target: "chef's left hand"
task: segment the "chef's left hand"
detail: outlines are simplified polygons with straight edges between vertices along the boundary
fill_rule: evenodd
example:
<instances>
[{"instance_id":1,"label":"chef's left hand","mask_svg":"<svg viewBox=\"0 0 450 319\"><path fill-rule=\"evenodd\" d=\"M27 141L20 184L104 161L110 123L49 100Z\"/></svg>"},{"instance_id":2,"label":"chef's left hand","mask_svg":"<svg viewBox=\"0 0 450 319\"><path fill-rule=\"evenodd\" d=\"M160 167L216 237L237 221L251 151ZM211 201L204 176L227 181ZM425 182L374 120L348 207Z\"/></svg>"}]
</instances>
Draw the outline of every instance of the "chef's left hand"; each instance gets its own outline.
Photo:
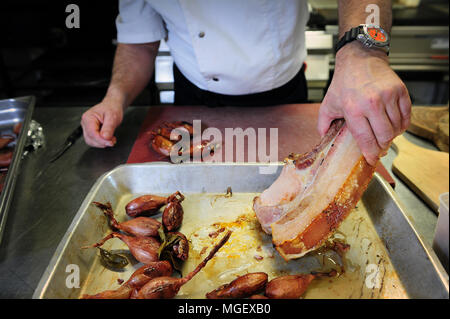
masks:
<instances>
[{"instance_id":1,"label":"chef's left hand","mask_svg":"<svg viewBox=\"0 0 450 319\"><path fill-rule=\"evenodd\" d=\"M318 127L319 133L323 136L327 131L332 121L338 118L345 118L348 127L369 164L375 165L380 156L387 152L391 142L395 137L405 131L410 122L411 101L405 85L390 67L387 55L380 49L366 49L359 43L355 41L346 45L337 53L334 76L320 108Z\"/></svg>"}]
</instances>

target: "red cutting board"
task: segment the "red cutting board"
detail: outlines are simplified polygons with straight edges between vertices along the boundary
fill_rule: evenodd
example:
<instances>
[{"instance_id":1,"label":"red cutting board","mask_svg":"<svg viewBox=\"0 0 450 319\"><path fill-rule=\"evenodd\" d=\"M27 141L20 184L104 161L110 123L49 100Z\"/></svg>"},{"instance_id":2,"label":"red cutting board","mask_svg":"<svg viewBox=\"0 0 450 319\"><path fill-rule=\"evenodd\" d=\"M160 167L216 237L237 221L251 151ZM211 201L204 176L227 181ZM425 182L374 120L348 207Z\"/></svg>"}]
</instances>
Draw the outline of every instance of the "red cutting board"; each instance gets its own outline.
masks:
<instances>
[{"instance_id":1,"label":"red cutting board","mask_svg":"<svg viewBox=\"0 0 450 319\"><path fill-rule=\"evenodd\" d=\"M302 153L310 151L320 140L320 136L317 131L318 112L320 104L289 104L285 105L266 107L229 107L211 108L204 106L159 106L151 107L145 119L128 159L127 163L138 163L158 161L167 161L149 147L151 136L150 132L155 129L165 121L186 121L191 123L195 120L201 120L203 128L208 127L215 127L221 131L223 140L225 140L225 128L253 128L257 133L260 128L266 128L268 138L270 128L278 128L278 160L282 161L291 153ZM393 187L396 183L380 163L377 170ZM244 162L248 161L247 154L244 154ZM223 156L226 152L222 147ZM267 148L269 151L269 142Z\"/></svg>"}]
</instances>

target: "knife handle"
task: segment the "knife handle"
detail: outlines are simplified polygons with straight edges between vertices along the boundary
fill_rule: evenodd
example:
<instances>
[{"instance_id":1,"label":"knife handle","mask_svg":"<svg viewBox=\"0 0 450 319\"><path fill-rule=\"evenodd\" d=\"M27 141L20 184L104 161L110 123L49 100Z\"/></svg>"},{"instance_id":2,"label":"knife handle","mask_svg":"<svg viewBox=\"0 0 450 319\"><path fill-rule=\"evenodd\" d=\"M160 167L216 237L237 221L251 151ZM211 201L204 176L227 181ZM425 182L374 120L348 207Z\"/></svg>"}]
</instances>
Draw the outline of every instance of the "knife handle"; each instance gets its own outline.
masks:
<instances>
[{"instance_id":1,"label":"knife handle","mask_svg":"<svg viewBox=\"0 0 450 319\"><path fill-rule=\"evenodd\" d=\"M71 133L67 139L67 142L73 143L83 134L83 130L80 124L72 133Z\"/></svg>"}]
</instances>

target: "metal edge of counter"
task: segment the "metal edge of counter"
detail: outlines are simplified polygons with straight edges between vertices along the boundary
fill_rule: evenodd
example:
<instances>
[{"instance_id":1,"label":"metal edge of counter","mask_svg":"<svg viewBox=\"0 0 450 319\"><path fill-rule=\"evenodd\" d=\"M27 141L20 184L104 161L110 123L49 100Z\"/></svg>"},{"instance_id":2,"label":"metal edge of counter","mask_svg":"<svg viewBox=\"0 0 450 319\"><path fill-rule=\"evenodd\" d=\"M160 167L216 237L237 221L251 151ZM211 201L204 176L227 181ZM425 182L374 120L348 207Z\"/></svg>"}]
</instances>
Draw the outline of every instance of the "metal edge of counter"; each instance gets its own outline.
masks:
<instances>
[{"instance_id":1,"label":"metal edge of counter","mask_svg":"<svg viewBox=\"0 0 450 319\"><path fill-rule=\"evenodd\" d=\"M35 105L36 100L34 96L26 96L3 100L1 101L22 102L28 104L26 114L23 120L22 130L19 135L8 172L5 182L5 186L0 195L0 246L1 244L9 208L12 200L12 197L16 182L26 142L28 133L28 129L30 125Z\"/></svg>"}]
</instances>

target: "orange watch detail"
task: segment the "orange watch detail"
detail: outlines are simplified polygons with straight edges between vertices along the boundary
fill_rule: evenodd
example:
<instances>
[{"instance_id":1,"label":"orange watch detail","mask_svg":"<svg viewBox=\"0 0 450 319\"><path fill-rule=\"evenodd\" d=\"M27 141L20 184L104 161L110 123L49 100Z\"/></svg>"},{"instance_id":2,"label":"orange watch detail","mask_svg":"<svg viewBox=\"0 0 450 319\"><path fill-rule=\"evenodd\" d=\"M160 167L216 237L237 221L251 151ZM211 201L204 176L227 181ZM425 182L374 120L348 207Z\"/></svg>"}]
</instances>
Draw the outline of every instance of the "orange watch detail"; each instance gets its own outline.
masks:
<instances>
[{"instance_id":1,"label":"orange watch detail","mask_svg":"<svg viewBox=\"0 0 450 319\"><path fill-rule=\"evenodd\" d=\"M375 28L368 28L368 34L375 40L381 42L385 42L386 40L386 36L379 30Z\"/></svg>"},{"instance_id":2,"label":"orange watch detail","mask_svg":"<svg viewBox=\"0 0 450 319\"><path fill-rule=\"evenodd\" d=\"M354 28L353 28L346 32L336 45L336 52L340 50L343 46L352 41L356 40L362 43L364 47L369 48L377 48L382 49L389 56L390 42L390 38L389 34L384 31L380 26L372 24L372 25L363 24L359 26Z\"/></svg>"}]
</instances>

